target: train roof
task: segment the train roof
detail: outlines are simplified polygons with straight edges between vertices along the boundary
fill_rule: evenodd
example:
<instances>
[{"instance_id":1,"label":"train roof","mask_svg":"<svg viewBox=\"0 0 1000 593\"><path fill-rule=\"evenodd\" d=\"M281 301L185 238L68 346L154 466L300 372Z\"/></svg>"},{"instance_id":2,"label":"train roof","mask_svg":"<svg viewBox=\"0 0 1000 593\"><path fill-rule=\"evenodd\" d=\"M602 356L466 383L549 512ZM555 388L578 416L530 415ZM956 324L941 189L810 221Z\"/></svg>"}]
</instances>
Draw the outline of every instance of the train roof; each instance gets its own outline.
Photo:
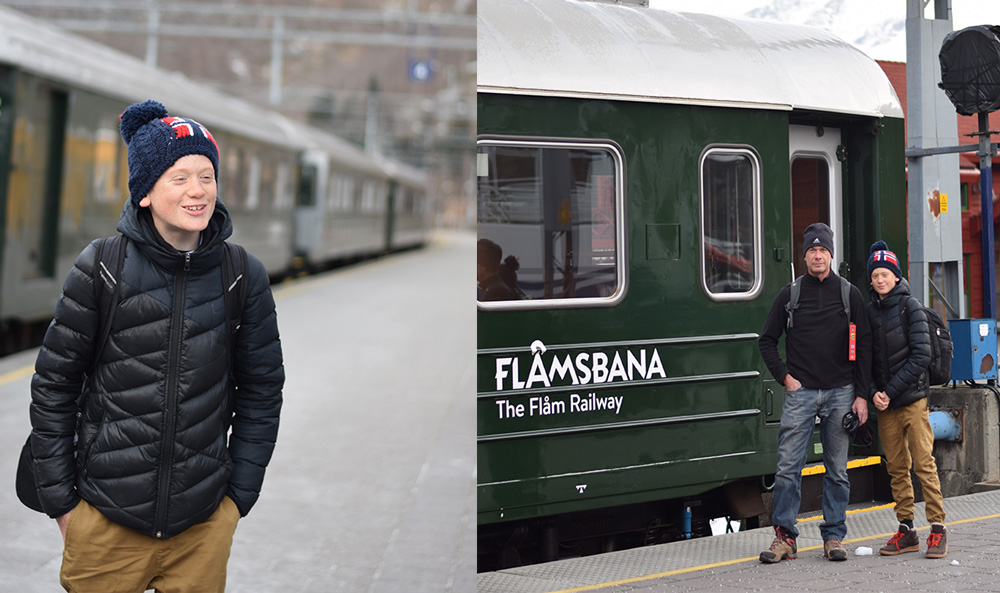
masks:
<instances>
[{"instance_id":1,"label":"train roof","mask_svg":"<svg viewBox=\"0 0 1000 593\"><path fill-rule=\"evenodd\" d=\"M389 175L386 166L344 139L292 120L275 111L261 108L186 77L182 74L148 66L144 62L124 53L73 34L5 7L0 7L0 62L74 88L84 88L104 96L122 98L122 110L129 104L151 98L162 102L171 114L195 119L214 131L225 131L246 138L292 150L322 150L342 166L376 175Z\"/></svg>"},{"instance_id":2,"label":"train roof","mask_svg":"<svg viewBox=\"0 0 1000 593\"><path fill-rule=\"evenodd\" d=\"M322 153L325 158L330 158L336 162L338 166L378 177L384 177L388 175L385 170L372 155L367 154L359 147L342 138L315 128L308 127L296 122L287 121L285 125L289 126L290 132L302 140L304 150Z\"/></svg>"},{"instance_id":3,"label":"train roof","mask_svg":"<svg viewBox=\"0 0 1000 593\"><path fill-rule=\"evenodd\" d=\"M680 103L787 110L807 110L876 116L903 117L903 111L891 84L876 62L859 50L827 32L812 27L688 13L674 13L651 8L581 0L479 0L478 9L478 91L485 92L614 99L649 102Z\"/></svg>"},{"instance_id":4,"label":"train roof","mask_svg":"<svg viewBox=\"0 0 1000 593\"><path fill-rule=\"evenodd\" d=\"M411 166L401 162L387 159L376 155L376 159L390 177L404 187L417 188L423 188L428 182L426 171Z\"/></svg>"}]
</instances>

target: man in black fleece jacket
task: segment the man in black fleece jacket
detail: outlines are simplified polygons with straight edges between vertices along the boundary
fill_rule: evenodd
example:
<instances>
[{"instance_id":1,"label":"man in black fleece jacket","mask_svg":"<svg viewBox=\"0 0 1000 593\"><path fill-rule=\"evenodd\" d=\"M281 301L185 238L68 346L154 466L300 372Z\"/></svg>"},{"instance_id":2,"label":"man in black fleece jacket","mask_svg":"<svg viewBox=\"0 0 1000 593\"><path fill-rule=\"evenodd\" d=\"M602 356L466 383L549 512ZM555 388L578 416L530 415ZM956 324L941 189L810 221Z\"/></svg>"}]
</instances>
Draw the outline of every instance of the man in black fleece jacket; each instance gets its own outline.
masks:
<instances>
[{"instance_id":1,"label":"man in black fleece jacket","mask_svg":"<svg viewBox=\"0 0 1000 593\"><path fill-rule=\"evenodd\" d=\"M813 223L804 232L804 256L808 271L801 279L801 292L792 325L786 308L791 295L791 284L784 287L775 299L759 339L759 347L763 360L774 378L786 388L780 427L772 520L777 536L769 549L760 554L760 562L773 563L796 557L797 515L801 500L801 475L817 416L821 422L821 437L825 470L823 496L824 521L820 527L824 543L824 556L831 560L847 560L847 554L841 542L846 534L846 511L850 490L846 467L850 437L842 424L844 415L853 410L862 424L867 421L871 363L871 334L864 301L858 288L850 286L850 320L845 313L841 290L843 279L832 272L833 232L825 223ZM784 332L787 362L783 362L778 351L778 342ZM849 353L852 323L855 340L853 361Z\"/></svg>"}]
</instances>

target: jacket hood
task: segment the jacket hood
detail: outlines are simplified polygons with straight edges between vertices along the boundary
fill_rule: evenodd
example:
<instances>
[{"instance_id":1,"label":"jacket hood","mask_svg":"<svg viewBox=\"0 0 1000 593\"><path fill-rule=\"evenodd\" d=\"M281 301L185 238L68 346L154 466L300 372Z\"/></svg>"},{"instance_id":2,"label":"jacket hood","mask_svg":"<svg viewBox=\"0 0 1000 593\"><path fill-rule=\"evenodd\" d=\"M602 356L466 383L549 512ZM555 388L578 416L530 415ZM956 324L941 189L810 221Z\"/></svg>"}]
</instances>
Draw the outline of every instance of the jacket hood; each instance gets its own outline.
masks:
<instances>
[{"instance_id":1,"label":"jacket hood","mask_svg":"<svg viewBox=\"0 0 1000 593\"><path fill-rule=\"evenodd\" d=\"M165 268L170 269L176 268L184 258L184 254L165 241L155 227L149 208L136 205L133 200L126 200L116 229L138 246L152 261ZM233 227L229 212L221 200L216 199L214 212L206 229L202 231L201 242L192 255L191 264L194 269L204 269L220 265L222 252L222 243L232 235Z\"/></svg>"}]
</instances>

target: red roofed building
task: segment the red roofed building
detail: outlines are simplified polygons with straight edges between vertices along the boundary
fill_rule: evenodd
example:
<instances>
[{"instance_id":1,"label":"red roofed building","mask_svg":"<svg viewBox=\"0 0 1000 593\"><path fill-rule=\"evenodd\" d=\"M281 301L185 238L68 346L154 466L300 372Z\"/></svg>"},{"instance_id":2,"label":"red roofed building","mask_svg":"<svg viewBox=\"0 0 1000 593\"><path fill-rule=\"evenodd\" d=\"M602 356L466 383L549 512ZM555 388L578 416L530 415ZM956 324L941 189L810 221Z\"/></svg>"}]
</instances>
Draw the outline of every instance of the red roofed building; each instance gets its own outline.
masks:
<instances>
[{"instance_id":1,"label":"red roofed building","mask_svg":"<svg viewBox=\"0 0 1000 593\"><path fill-rule=\"evenodd\" d=\"M963 266L965 273L965 291L967 316L971 318L981 318L983 314L982 291L982 236L979 158L975 152L960 153L960 181L961 189ZM906 64L901 62L877 61L886 74L899 97L905 115L907 109ZM979 131L978 118L974 116L961 116L957 114L959 144L978 144L978 137L968 135ZM993 157L993 216L994 236L999 237L1000 208L997 204L997 197L1000 192L1000 176L997 169L1000 158ZM1000 130L1000 112L992 112L989 117L989 129ZM1000 262L1000 250L994 256L995 262ZM1000 141L1000 136L993 136L992 142Z\"/></svg>"}]
</instances>

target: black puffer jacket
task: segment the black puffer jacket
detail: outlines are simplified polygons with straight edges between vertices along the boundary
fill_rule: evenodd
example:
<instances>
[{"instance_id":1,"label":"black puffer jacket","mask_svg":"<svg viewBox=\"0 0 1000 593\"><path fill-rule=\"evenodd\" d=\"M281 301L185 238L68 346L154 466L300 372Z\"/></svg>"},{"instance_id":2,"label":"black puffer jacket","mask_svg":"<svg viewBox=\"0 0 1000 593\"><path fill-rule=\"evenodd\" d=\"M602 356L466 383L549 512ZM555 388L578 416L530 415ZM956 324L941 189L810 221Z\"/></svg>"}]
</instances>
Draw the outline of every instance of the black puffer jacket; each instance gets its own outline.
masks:
<instances>
[{"instance_id":1,"label":"black puffer jacket","mask_svg":"<svg viewBox=\"0 0 1000 593\"><path fill-rule=\"evenodd\" d=\"M75 445L76 401L95 346L99 322L94 288L95 242L83 250L69 274L39 355L32 383L32 450L36 463L36 484L42 506L48 515L55 518L73 509L81 496L111 520L151 536L168 538L209 517L226 494L245 516L256 501L276 439L284 375L275 309L265 270L259 259L249 256L247 298L235 344L235 397L229 396L229 366L221 267L224 240L233 232L228 212L220 201L198 248L191 254L180 253L160 238L147 211L127 201L117 229L129 239L120 282L120 303L101 360L90 378Z\"/></svg>"},{"instance_id":2,"label":"black puffer jacket","mask_svg":"<svg viewBox=\"0 0 1000 593\"><path fill-rule=\"evenodd\" d=\"M867 309L873 334L873 386L871 393L885 391L890 399L889 409L900 409L928 395L928 379L927 370L931 357L929 326L926 314L911 293L906 279L901 279L897 286L881 301L874 289L870 289L871 301ZM901 308L905 304L908 328L901 314Z\"/></svg>"}]
</instances>

